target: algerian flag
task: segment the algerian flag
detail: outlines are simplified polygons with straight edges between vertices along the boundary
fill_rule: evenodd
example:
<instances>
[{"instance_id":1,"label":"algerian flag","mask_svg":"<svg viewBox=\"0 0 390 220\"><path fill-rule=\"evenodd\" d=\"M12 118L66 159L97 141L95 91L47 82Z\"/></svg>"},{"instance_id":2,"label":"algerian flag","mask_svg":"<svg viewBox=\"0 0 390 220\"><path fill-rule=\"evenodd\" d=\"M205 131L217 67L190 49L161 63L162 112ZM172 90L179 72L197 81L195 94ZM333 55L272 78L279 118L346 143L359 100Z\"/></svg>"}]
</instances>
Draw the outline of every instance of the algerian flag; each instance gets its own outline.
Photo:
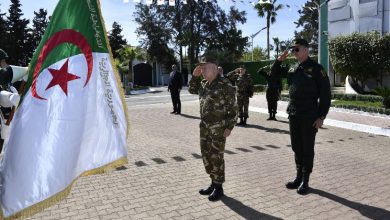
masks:
<instances>
[{"instance_id":1,"label":"algerian flag","mask_svg":"<svg viewBox=\"0 0 390 220\"><path fill-rule=\"evenodd\" d=\"M117 167L127 163L126 141L127 131L127 121L124 97L119 85L118 76L113 67L109 46L107 40L98 0L60 0L52 16L46 32L31 61L29 71L29 77L26 87L24 96L11 124L11 132L1 165L1 175L2 183L0 203L3 217L12 218L31 215L66 197L70 190L72 184L79 176L103 172L109 168Z\"/></svg>"}]
</instances>

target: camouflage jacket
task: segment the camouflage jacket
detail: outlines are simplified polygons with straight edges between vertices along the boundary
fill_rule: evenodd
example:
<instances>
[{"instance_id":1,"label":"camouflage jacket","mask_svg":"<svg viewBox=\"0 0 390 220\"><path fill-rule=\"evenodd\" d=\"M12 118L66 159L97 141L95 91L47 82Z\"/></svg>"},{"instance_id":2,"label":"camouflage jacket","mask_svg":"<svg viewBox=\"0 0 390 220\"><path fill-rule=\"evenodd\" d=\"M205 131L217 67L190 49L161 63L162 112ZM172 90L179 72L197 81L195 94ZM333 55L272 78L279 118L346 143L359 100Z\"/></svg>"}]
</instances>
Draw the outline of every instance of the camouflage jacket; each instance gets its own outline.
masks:
<instances>
[{"instance_id":1,"label":"camouflage jacket","mask_svg":"<svg viewBox=\"0 0 390 220\"><path fill-rule=\"evenodd\" d=\"M235 89L230 83L228 79L223 78L218 75L210 84L205 79L201 80L200 77L192 77L189 83L189 92L192 94L199 94L200 106L200 112L201 122L210 125L214 125L219 124L232 131L237 119L237 107L235 95Z\"/></svg>"},{"instance_id":2,"label":"camouflage jacket","mask_svg":"<svg viewBox=\"0 0 390 220\"><path fill-rule=\"evenodd\" d=\"M245 74L243 75L238 77L236 81L237 93L237 95L242 96L251 97L253 96L253 92L254 90L252 81L251 77L247 74Z\"/></svg>"},{"instance_id":3,"label":"camouflage jacket","mask_svg":"<svg viewBox=\"0 0 390 220\"><path fill-rule=\"evenodd\" d=\"M237 95L239 96L252 97L253 95L254 89L251 77L250 76L248 73L241 76L234 71L227 73L227 77L232 83L232 84L236 86L237 90Z\"/></svg>"},{"instance_id":4,"label":"camouflage jacket","mask_svg":"<svg viewBox=\"0 0 390 220\"><path fill-rule=\"evenodd\" d=\"M287 80L289 87L289 92L290 100L288 106L287 111L290 116L294 116L308 118L318 118L322 117L325 118L329 110L331 103L331 95L329 79L326 72L321 65L309 58L309 59L305 61L288 71ZM271 72L272 75L283 75L280 61L275 61L272 67Z\"/></svg>"}]
</instances>

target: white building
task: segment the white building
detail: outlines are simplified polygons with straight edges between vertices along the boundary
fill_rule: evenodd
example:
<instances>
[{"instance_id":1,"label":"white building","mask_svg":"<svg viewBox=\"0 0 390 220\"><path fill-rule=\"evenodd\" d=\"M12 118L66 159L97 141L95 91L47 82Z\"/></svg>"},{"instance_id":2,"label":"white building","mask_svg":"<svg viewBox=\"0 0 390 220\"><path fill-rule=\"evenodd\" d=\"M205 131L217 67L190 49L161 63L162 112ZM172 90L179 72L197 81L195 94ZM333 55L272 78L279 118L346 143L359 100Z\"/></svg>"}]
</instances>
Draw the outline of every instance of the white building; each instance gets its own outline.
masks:
<instances>
[{"instance_id":1,"label":"white building","mask_svg":"<svg viewBox=\"0 0 390 220\"><path fill-rule=\"evenodd\" d=\"M328 29L329 39L341 35L349 35L355 32L359 32L362 33L370 31L377 31L383 34L390 32L390 0L330 0L328 4ZM330 77L333 83L336 85L340 84L340 77L335 77L331 68L329 68L330 72ZM368 87L375 87L377 83L374 78L368 82ZM384 82L386 86L390 87L390 77L388 74Z\"/></svg>"}]
</instances>

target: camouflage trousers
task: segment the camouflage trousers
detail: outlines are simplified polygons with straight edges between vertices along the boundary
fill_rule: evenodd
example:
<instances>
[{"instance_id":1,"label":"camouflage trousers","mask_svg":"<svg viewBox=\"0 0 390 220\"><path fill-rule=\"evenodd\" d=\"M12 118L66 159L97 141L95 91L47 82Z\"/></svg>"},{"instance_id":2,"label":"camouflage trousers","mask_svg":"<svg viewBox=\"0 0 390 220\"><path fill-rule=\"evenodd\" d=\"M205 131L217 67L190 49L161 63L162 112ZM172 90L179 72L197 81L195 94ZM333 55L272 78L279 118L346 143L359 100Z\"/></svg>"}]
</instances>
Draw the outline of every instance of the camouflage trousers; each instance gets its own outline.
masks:
<instances>
[{"instance_id":1,"label":"camouflage trousers","mask_svg":"<svg viewBox=\"0 0 390 220\"><path fill-rule=\"evenodd\" d=\"M223 135L225 128L219 124L215 125L208 125L202 122L201 121L200 128L200 143L201 153L206 173L210 175L211 180L215 183L222 184L225 180L224 150L225 148L226 139Z\"/></svg>"},{"instance_id":2,"label":"camouflage trousers","mask_svg":"<svg viewBox=\"0 0 390 220\"><path fill-rule=\"evenodd\" d=\"M249 98L250 97L238 95L237 96L238 113L238 117L248 117Z\"/></svg>"}]
</instances>

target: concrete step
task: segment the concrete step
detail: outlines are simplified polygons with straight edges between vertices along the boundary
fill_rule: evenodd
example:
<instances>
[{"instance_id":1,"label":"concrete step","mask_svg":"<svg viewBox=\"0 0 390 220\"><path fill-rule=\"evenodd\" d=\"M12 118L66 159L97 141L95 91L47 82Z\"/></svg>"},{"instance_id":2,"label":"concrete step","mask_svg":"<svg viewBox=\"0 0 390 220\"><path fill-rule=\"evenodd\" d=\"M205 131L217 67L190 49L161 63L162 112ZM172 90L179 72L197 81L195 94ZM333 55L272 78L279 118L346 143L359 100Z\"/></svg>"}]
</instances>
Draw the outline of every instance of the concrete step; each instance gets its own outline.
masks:
<instances>
[{"instance_id":1,"label":"concrete step","mask_svg":"<svg viewBox=\"0 0 390 220\"><path fill-rule=\"evenodd\" d=\"M345 93L345 87L332 87L331 90L333 94L336 93Z\"/></svg>"}]
</instances>

